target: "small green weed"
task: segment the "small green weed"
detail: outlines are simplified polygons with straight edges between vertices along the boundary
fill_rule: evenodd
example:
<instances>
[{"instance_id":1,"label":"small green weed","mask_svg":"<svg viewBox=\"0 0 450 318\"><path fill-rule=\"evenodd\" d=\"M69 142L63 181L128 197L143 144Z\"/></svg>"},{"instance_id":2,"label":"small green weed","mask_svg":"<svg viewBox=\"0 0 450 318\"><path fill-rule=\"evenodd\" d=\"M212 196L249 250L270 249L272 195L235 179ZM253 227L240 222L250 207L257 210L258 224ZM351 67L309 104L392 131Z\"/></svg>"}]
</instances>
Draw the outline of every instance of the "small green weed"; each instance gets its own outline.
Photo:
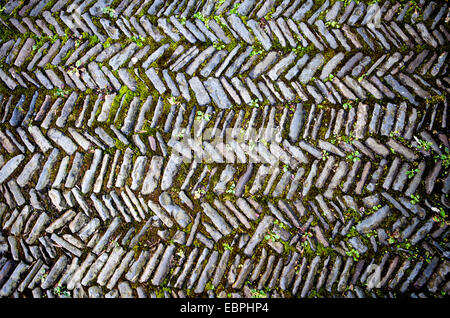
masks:
<instances>
[{"instance_id":1,"label":"small green weed","mask_svg":"<svg viewBox=\"0 0 450 318\"><path fill-rule=\"evenodd\" d=\"M228 243L223 243L223 246L224 250L229 250L231 253L233 249L232 245L231 247Z\"/></svg>"},{"instance_id":2,"label":"small green weed","mask_svg":"<svg viewBox=\"0 0 450 318\"><path fill-rule=\"evenodd\" d=\"M406 173L409 179L413 178L415 174L420 172L420 170L416 168L417 169L413 169L406 171Z\"/></svg>"},{"instance_id":3,"label":"small green weed","mask_svg":"<svg viewBox=\"0 0 450 318\"><path fill-rule=\"evenodd\" d=\"M411 197L410 203L414 205L418 203L420 198L420 196L418 195L411 194L410 198Z\"/></svg>"},{"instance_id":4,"label":"small green weed","mask_svg":"<svg viewBox=\"0 0 450 318\"><path fill-rule=\"evenodd\" d=\"M347 255L353 258L354 261L357 262L360 256L359 252L353 248L352 249L346 252L346 256Z\"/></svg>"},{"instance_id":5,"label":"small green weed","mask_svg":"<svg viewBox=\"0 0 450 318\"><path fill-rule=\"evenodd\" d=\"M226 193L233 194L235 194L235 183L232 183L228 189L227 188Z\"/></svg>"},{"instance_id":6,"label":"small green weed","mask_svg":"<svg viewBox=\"0 0 450 318\"><path fill-rule=\"evenodd\" d=\"M67 289L60 284L59 284L53 289L53 293L58 296L70 297L71 294L70 293Z\"/></svg>"},{"instance_id":7,"label":"small green weed","mask_svg":"<svg viewBox=\"0 0 450 318\"><path fill-rule=\"evenodd\" d=\"M197 111L197 114L196 119L198 120L202 120L209 121L211 117L211 115L209 114L204 113L201 111Z\"/></svg>"},{"instance_id":8,"label":"small green weed","mask_svg":"<svg viewBox=\"0 0 450 318\"><path fill-rule=\"evenodd\" d=\"M421 149L423 149L427 151L430 150L432 143L424 140L418 139L415 135L414 138L418 144L416 147L416 148Z\"/></svg>"},{"instance_id":9,"label":"small green weed","mask_svg":"<svg viewBox=\"0 0 450 318\"><path fill-rule=\"evenodd\" d=\"M250 107L254 108L258 108L260 107L259 103L259 99L253 99L255 100L251 100L248 104Z\"/></svg>"},{"instance_id":10,"label":"small green weed","mask_svg":"<svg viewBox=\"0 0 450 318\"><path fill-rule=\"evenodd\" d=\"M115 9L112 8L108 6L108 7L103 8L103 13L107 15L109 15L110 18L113 18L115 15Z\"/></svg>"},{"instance_id":11,"label":"small green weed","mask_svg":"<svg viewBox=\"0 0 450 318\"><path fill-rule=\"evenodd\" d=\"M348 154L346 158L351 161L354 162L356 162L360 160L359 155L360 157L360 153L359 151L355 151L353 152L349 154Z\"/></svg>"},{"instance_id":12,"label":"small green weed","mask_svg":"<svg viewBox=\"0 0 450 318\"><path fill-rule=\"evenodd\" d=\"M279 235L274 233L269 230L265 236L263 237L267 240L273 242L273 243L278 241L280 238L280 236Z\"/></svg>"},{"instance_id":13,"label":"small green weed","mask_svg":"<svg viewBox=\"0 0 450 318\"><path fill-rule=\"evenodd\" d=\"M450 164L450 157L449 148L445 147L444 154L440 155L435 155L434 158L436 163L438 160L442 160L442 163L446 170L449 168Z\"/></svg>"},{"instance_id":14,"label":"small green weed","mask_svg":"<svg viewBox=\"0 0 450 318\"><path fill-rule=\"evenodd\" d=\"M240 5L240 3L235 3L234 6L229 12L230 16L232 14L237 14L237 11Z\"/></svg>"}]
</instances>

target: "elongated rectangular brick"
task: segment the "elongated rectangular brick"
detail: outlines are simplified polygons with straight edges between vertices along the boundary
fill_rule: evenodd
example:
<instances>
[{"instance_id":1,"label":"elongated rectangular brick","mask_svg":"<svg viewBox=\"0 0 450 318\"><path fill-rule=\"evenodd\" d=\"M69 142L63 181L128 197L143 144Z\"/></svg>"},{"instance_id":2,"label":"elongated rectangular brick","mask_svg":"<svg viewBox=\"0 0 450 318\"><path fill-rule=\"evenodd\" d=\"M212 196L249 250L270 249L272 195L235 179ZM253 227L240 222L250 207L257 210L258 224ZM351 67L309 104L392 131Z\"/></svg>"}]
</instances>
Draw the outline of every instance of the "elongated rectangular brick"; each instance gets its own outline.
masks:
<instances>
[{"instance_id":1,"label":"elongated rectangular brick","mask_svg":"<svg viewBox=\"0 0 450 318\"><path fill-rule=\"evenodd\" d=\"M120 278L125 270L127 269L135 253L133 250L130 250L121 260L119 265L114 271L106 286L110 290L114 288Z\"/></svg>"},{"instance_id":2,"label":"elongated rectangular brick","mask_svg":"<svg viewBox=\"0 0 450 318\"><path fill-rule=\"evenodd\" d=\"M50 182L51 172L58 158L60 151L56 148L54 148L48 157L47 160L44 165L35 188L38 191L44 189L48 184Z\"/></svg>"},{"instance_id":3,"label":"elongated rectangular brick","mask_svg":"<svg viewBox=\"0 0 450 318\"><path fill-rule=\"evenodd\" d=\"M232 105L219 80L215 78L210 77L203 83L205 87L212 99L219 108L223 109L230 108Z\"/></svg>"},{"instance_id":4,"label":"elongated rectangular brick","mask_svg":"<svg viewBox=\"0 0 450 318\"><path fill-rule=\"evenodd\" d=\"M313 57L307 65L302 71L299 77L299 81L303 84L307 84L311 79L314 75L317 70L323 65L324 61L324 57L323 55L319 53Z\"/></svg>"},{"instance_id":5,"label":"elongated rectangular brick","mask_svg":"<svg viewBox=\"0 0 450 318\"><path fill-rule=\"evenodd\" d=\"M161 80L157 74L154 68L149 68L145 73L152 83L157 91L161 94L162 94L166 91L166 87Z\"/></svg>"},{"instance_id":6,"label":"elongated rectangular brick","mask_svg":"<svg viewBox=\"0 0 450 318\"><path fill-rule=\"evenodd\" d=\"M201 107L211 102L209 95L204 86L198 77L193 77L188 81L191 88L193 90L198 103Z\"/></svg>"},{"instance_id":7,"label":"elongated rectangular brick","mask_svg":"<svg viewBox=\"0 0 450 318\"><path fill-rule=\"evenodd\" d=\"M223 235L227 235L231 232L231 228L215 209L210 206L207 202L200 204L203 208L206 215L210 218L213 223L219 230Z\"/></svg>"},{"instance_id":8,"label":"elongated rectangular brick","mask_svg":"<svg viewBox=\"0 0 450 318\"><path fill-rule=\"evenodd\" d=\"M314 278L319 265L320 260L320 256L316 256L311 262L309 269L309 271L304 284L300 297L307 297L312 287L314 282Z\"/></svg>"},{"instance_id":9,"label":"elongated rectangular brick","mask_svg":"<svg viewBox=\"0 0 450 318\"><path fill-rule=\"evenodd\" d=\"M16 266L14 270L8 278L9 279L5 282L0 290L0 296L5 297L7 297L11 295L20 282L20 278L23 273L29 268L29 265L25 264L24 262L20 261L20 263Z\"/></svg>"},{"instance_id":10,"label":"elongated rectangular brick","mask_svg":"<svg viewBox=\"0 0 450 318\"><path fill-rule=\"evenodd\" d=\"M228 18L228 22L230 23L232 28L237 32L242 39L250 45L252 45L254 41L254 37L251 34L247 29L245 25L239 16L235 14L231 14Z\"/></svg>"},{"instance_id":11,"label":"elongated rectangular brick","mask_svg":"<svg viewBox=\"0 0 450 318\"><path fill-rule=\"evenodd\" d=\"M53 284L66 267L68 263L69 258L65 255L61 255L55 263L50 271L44 280L42 280L41 287L41 288L46 289L52 286Z\"/></svg>"},{"instance_id":12,"label":"elongated rectangular brick","mask_svg":"<svg viewBox=\"0 0 450 318\"><path fill-rule=\"evenodd\" d=\"M103 235L99 240L93 249L92 252L98 255L100 254L100 253L103 249L108 241L117 229L119 226L121 222L119 217L115 217L112 221L107 229Z\"/></svg>"},{"instance_id":13,"label":"elongated rectangular brick","mask_svg":"<svg viewBox=\"0 0 450 318\"><path fill-rule=\"evenodd\" d=\"M175 245L170 245L166 247L166 248L163 255L162 254L161 260L156 270L152 280L152 284L156 286L160 285L166 276L170 268L170 262L174 252L176 248Z\"/></svg>"},{"instance_id":14,"label":"elongated rectangular brick","mask_svg":"<svg viewBox=\"0 0 450 318\"><path fill-rule=\"evenodd\" d=\"M131 265L128 271L125 276L126 279L132 283L136 283L139 277L144 266L149 259L150 255L149 251L144 250L142 251L141 251L139 256L137 260Z\"/></svg>"},{"instance_id":15,"label":"elongated rectangular brick","mask_svg":"<svg viewBox=\"0 0 450 318\"><path fill-rule=\"evenodd\" d=\"M53 233L51 236L51 238L54 242L74 255L78 257L79 257L82 255L82 251L73 245L57 235Z\"/></svg>"},{"instance_id":16,"label":"elongated rectangular brick","mask_svg":"<svg viewBox=\"0 0 450 318\"><path fill-rule=\"evenodd\" d=\"M376 153L384 157L388 156L390 153L389 149L375 139L371 137L368 137L365 142L368 147Z\"/></svg>"},{"instance_id":17,"label":"elongated rectangular brick","mask_svg":"<svg viewBox=\"0 0 450 318\"><path fill-rule=\"evenodd\" d=\"M196 293L202 293L207 283L211 277L215 268L218 257L218 253L217 251L213 251L199 278L197 285L197 286L194 291Z\"/></svg>"},{"instance_id":18,"label":"elongated rectangular brick","mask_svg":"<svg viewBox=\"0 0 450 318\"><path fill-rule=\"evenodd\" d=\"M258 22L252 19L252 20L247 21L247 25L252 29L253 33L256 37L261 43L263 47L266 51L270 51L271 47L272 47L272 43L269 37L265 31L261 28Z\"/></svg>"},{"instance_id":19,"label":"elongated rectangular brick","mask_svg":"<svg viewBox=\"0 0 450 318\"><path fill-rule=\"evenodd\" d=\"M269 67L279 59L279 54L276 52L271 51L265 56L263 60L259 63L251 70L249 74L250 78L254 79L258 77L262 74L267 71Z\"/></svg>"},{"instance_id":20,"label":"elongated rectangular brick","mask_svg":"<svg viewBox=\"0 0 450 318\"><path fill-rule=\"evenodd\" d=\"M95 280L105 263L108 258L108 254L106 253L102 253L93 263L90 267L87 272L84 276L81 281L81 285L88 287L95 283Z\"/></svg>"},{"instance_id":21,"label":"elongated rectangular brick","mask_svg":"<svg viewBox=\"0 0 450 318\"><path fill-rule=\"evenodd\" d=\"M391 214L391 211L388 205L385 205L377 211L369 216L365 218L359 223L356 226L356 230L361 233L367 233L379 226L383 221L383 220Z\"/></svg>"},{"instance_id":22,"label":"elongated rectangular brick","mask_svg":"<svg viewBox=\"0 0 450 318\"><path fill-rule=\"evenodd\" d=\"M333 36L328 30L323 21L324 20L316 20L314 24L316 25L320 34L325 38L329 45L332 49L337 49L338 46L336 40Z\"/></svg>"},{"instance_id":23,"label":"elongated rectangular brick","mask_svg":"<svg viewBox=\"0 0 450 318\"><path fill-rule=\"evenodd\" d=\"M309 40L313 43L315 47L321 51L325 50L324 49L324 46L322 45L314 34L308 27L306 23L302 22L299 25L300 30L301 30L308 40Z\"/></svg>"},{"instance_id":24,"label":"elongated rectangular brick","mask_svg":"<svg viewBox=\"0 0 450 318\"><path fill-rule=\"evenodd\" d=\"M120 67L122 65L134 54L138 47L136 43L133 42L130 44L120 52L115 55L109 60L109 64L113 69L114 70L118 70Z\"/></svg>"},{"instance_id":25,"label":"elongated rectangular brick","mask_svg":"<svg viewBox=\"0 0 450 318\"><path fill-rule=\"evenodd\" d=\"M50 220L50 217L44 212L42 212L28 235L28 236L25 242L30 245L33 245L41 234L45 229L45 227Z\"/></svg>"},{"instance_id":26,"label":"elongated rectangular brick","mask_svg":"<svg viewBox=\"0 0 450 318\"><path fill-rule=\"evenodd\" d=\"M244 250L244 254L250 257L253 253L255 248L263 239L265 234L269 228L273 223L274 219L272 216L264 216L264 217L260 222L253 235L250 239L246 246Z\"/></svg>"},{"instance_id":27,"label":"elongated rectangular brick","mask_svg":"<svg viewBox=\"0 0 450 318\"><path fill-rule=\"evenodd\" d=\"M291 53L284 57L276 64L274 66L268 73L268 77L274 81L278 78L283 71L293 62L294 62L296 58L296 53L295 55L292 51Z\"/></svg>"},{"instance_id":28,"label":"elongated rectangular brick","mask_svg":"<svg viewBox=\"0 0 450 318\"><path fill-rule=\"evenodd\" d=\"M325 193L324 192L324 196L330 199L331 199L334 191L348 171L348 164L344 161L340 161L335 173L331 179L328 185L328 187Z\"/></svg>"},{"instance_id":29,"label":"elongated rectangular brick","mask_svg":"<svg viewBox=\"0 0 450 318\"><path fill-rule=\"evenodd\" d=\"M352 257L348 257L344 266L344 268L341 274L337 287L337 291L339 292L343 292L345 287L347 286L347 282L350 275L351 266L353 265L353 259Z\"/></svg>"},{"instance_id":30,"label":"elongated rectangular brick","mask_svg":"<svg viewBox=\"0 0 450 318\"><path fill-rule=\"evenodd\" d=\"M245 199L241 198L236 199L236 203L238 206L244 213L247 218L251 220L256 220L257 216L256 217L256 212Z\"/></svg>"},{"instance_id":31,"label":"elongated rectangular brick","mask_svg":"<svg viewBox=\"0 0 450 318\"><path fill-rule=\"evenodd\" d=\"M332 170L334 164L336 160L334 156L329 156L325 164L322 168L322 170L319 176L316 181L315 186L320 189L321 188L324 186L326 181L327 181L328 177Z\"/></svg>"},{"instance_id":32,"label":"elongated rectangular brick","mask_svg":"<svg viewBox=\"0 0 450 318\"><path fill-rule=\"evenodd\" d=\"M417 159L417 157L413 151L405 146L404 146L393 139L389 139L386 145L392 148L395 152L400 154L404 156L407 160L412 161Z\"/></svg>"}]
</instances>

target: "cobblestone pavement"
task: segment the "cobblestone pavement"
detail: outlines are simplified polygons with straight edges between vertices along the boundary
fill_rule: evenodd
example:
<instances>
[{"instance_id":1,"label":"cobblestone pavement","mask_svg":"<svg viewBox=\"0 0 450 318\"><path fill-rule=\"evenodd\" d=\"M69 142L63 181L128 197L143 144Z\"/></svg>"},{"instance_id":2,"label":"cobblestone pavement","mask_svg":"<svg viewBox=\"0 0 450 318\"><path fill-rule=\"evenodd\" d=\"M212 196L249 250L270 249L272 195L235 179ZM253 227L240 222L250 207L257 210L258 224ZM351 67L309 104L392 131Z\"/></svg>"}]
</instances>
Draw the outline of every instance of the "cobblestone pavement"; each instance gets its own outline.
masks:
<instances>
[{"instance_id":1,"label":"cobblestone pavement","mask_svg":"<svg viewBox=\"0 0 450 318\"><path fill-rule=\"evenodd\" d=\"M450 292L449 223L450 158L447 119L450 80L448 76L449 10L447 1L265 0L113 0L0 0L0 297L442 297Z\"/></svg>"}]
</instances>

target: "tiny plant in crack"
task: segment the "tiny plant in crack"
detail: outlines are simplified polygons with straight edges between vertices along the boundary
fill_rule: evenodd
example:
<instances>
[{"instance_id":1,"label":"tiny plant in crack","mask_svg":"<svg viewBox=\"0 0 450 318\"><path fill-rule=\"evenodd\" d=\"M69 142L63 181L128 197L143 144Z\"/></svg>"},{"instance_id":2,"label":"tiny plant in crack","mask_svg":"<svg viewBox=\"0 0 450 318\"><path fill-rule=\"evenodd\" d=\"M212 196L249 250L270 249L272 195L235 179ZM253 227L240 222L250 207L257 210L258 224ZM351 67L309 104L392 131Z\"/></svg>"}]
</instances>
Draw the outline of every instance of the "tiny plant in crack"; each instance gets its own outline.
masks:
<instances>
[{"instance_id":1,"label":"tiny plant in crack","mask_svg":"<svg viewBox=\"0 0 450 318\"><path fill-rule=\"evenodd\" d=\"M280 238L280 236L278 234L274 233L273 232L269 230L265 236L264 238L269 241L273 243L277 242Z\"/></svg>"},{"instance_id":2,"label":"tiny plant in crack","mask_svg":"<svg viewBox=\"0 0 450 318\"><path fill-rule=\"evenodd\" d=\"M252 46L253 49L251 53L250 52L250 56L253 56L258 54L262 54L263 52L263 50L261 49L255 48L257 47Z\"/></svg>"},{"instance_id":3,"label":"tiny plant in crack","mask_svg":"<svg viewBox=\"0 0 450 318\"><path fill-rule=\"evenodd\" d=\"M355 262L357 262L360 256L359 252L355 249L353 248L346 252L346 254L351 257L352 257Z\"/></svg>"},{"instance_id":4,"label":"tiny plant in crack","mask_svg":"<svg viewBox=\"0 0 450 318\"><path fill-rule=\"evenodd\" d=\"M193 17L205 23L207 22L207 20L203 15L201 12L198 12L194 14Z\"/></svg>"},{"instance_id":5,"label":"tiny plant in crack","mask_svg":"<svg viewBox=\"0 0 450 318\"><path fill-rule=\"evenodd\" d=\"M48 274L45 269L42 269L41 272L42 275L40 279L42 284L44 281L45 283L45 281L47 278Z\"/></svg>"},{"instance_id":6,"label":"tiny plant in crack","mask_svg":"<svg viewBox=\"0 0 450 318\"><path fill-rule=\"evenodd\" d=\"M446 153L439 155L435 155L434 158L436 163L438 160L442 160L442 163L446 170L449 168L450 164L450 157L449 148L446 147L444 151Z\"/></svg>"},{"instance_id":7,"label":"tiny plant in crack","mask_svg":"<svg viewBox=\"0 0 450 318\"><path fill-rule=\"evenodd\" d=\"M231 247L228 243L223 243L223 246L224 250L229 250L231 253L233 249L232 245Z\"/></svg>"},{"instance_id":8,"label":"tiny plant in crack","mask_svg":"<svg viewBox=\"0 0 450 318\"><path fill-rule=\"evenodd\" d=\"M185 255L184 251L181 249L178 251L177 251L176 255L177 255L181 258L183 258Z\"/></svg>"},{"instance_id":9,"label":"tiny plant in crack","mask_svg":"<svg viewBox=\"0 0 450 318\"><path fill-rule=\"evenodd\" d=\"M450 223L447 219L448 216L445 211L441 206L438 213L434 215L433 215L432 219L436 222L441 224L440 225L441 227L450 225Z\"/></svg>"},{"instance_id":10,"label":"tiny plant in crack","mask_svg":"<svg viewBox=\"0 0 450 318\"><path fill-rule=\"evenodd\" d=\"M375 211L377 211L383 206L379 205L375 205L377 206L373 206L372 209Z\"/></svg>"},{"instance_id":11,"label":"tiny plant in crack","mask_svg":"<svg viewBox=\"0 0 450 318\"><path fill-rule=\"evenodd\" d=\"M138 47L142 47L144 45L143 40L143 38L139 36L132 36L131 39L134 43L135 42Z\"/></svg>"},{"instance_id":12,"label":"tiny plant in crack","mask_svg":"<svg viewBox=\"0 0 450 318\"><path fill-rule=\"evenodd\" d=\"M418 203L420 198L420 196L418 195L411 194L410 198L411 197L410 203L414 205Z\"/></svg>"},{"instance_id":13,"label":"tiny plant in crack","mask_svg":"<svg viewBox=\"0 0 450 318\"><path fill-rule=\"evenodd\" d=\"M113 18L115 15L115 9L112 8L108 6L108 7L103 8L103 13L107 15L109 15L110 18Z\"/></svg>"},{"instance_id":14,"label":"tiny plant in crack","mask_svg":"<svg viewBox=\"0 0 450 318\"><path fill-rule=\"evenodd\" d=\"M67 298L70 297L70 293L65 287L60 284L59 284L53 289L53 293L58 296L62 296Z\"/></svg>"},{"instance_id":15,"label":"tiny plant in crack","mask_svg":"<svg viewBox=\"0 0 450 318\"><path fill-rule=\"evenodd\" d=\"M170 105L179 105L177 106L181 105L181 103L180 98L174 97L176 96L172 96L168 98L168 101Z\"/></svg>"},{"instance_id":16,"label":"tiny plant in crack","mask_svg":"<svg viewBox=\"0 0 450 318\"><path fill-rule=\"evenodd\" d=\"M266 298L267 296L266 292L264 290L252 289L250 290L251 294L251 298Z\"/></svg>"},{"instance_id":17,"label":"tiny plant in crack","mask_svg":"<svg viewBox=\"0 0 450 318\"><path fill-rule=\"evenodd\" d=\"M217 41L213 43L213 47L217 50L219 51L225 48L226 47L224 43L220 41Z\"/></svg>"},{"instance_id":18,"label":"tiny plant in crack","mask_svg":"<svg viewBox=\"0 0 450 318\"><path fill-rule=\"evenodd\" d=\"M299 45L298 47L292 49L292 52L298 55L303 55L306 51L306 47L303 47Z\"/></svg>"},{"instance_id":19,"label":"tiny plant in crack","mask_svg":"<svg viewBox=\"0 0 450 318\"><path fill-rule=\"evenodd\" d=\"M232 183L228 189L227 188L226 193L233 194L235 194L235 183Z\"/></svg>"},{"instance_id":20,"label":"tiny plant in crack","mask_svg":"<svg viewBox=\"0 0 450 318\"><path fill-rule=\"evenodd\" d=\"M406 173L409 179L413 178L415 174L420 172L420 170L416 168L417 169L413 169L406 171Z\"/></svg>"},{"instance_id":21,"label":"tiny plant in crack","mask_svg":"<svg viewBox=\"0 0 450 318\"><path fill-rule=\"evenodd\" d=\"M209 114L207 114L201 111L197 111L197 114L196 119L200 121L202 120L207 121L209 121L211 117L211 115Z\"/></svg>"},{"instance_id":22,"label":"tiny plant in crack","mask_svg":"<svg viewBox=\"0 0 450 318\"><path fill-rule=\"evenodd\" d=\"M333 20L329 21L328 21L324 24L328 27L335 28L341 28L341 26L337 21Z\"/></svg>"},{"instance_id":23,"label":"tiny plant in crack","mask_svg":"<svg viewBox=\"0 0 450 318\"><path fill-rule=\"evenodd\" d=\"M418 139L415 135L414 138L417 143L416 149L422 149L427 151L430 150L432 143L421 139Z\"/></svg>"},{"instance_id":24,"label":"tiny plant in crack","mask_svg":"<svg viewBox=\"0 0 450 318\"><path fill-rule=\"evenodd\" d=\"M347 159L353 162L356 162L360 160L359 155L360 157L360 153L359 151L355 151L347 155Z\"/></svg>"},{"instance_id":25,"label":"tiny plant in crack","mask_svg":"<svg viewBox=\"0 0 450 318\"><path fill-rule=\"evenodd\" d=\"M175 137L182 139L184 136L186 131L184 127L183 129L180 130L175 133L174 134Z\"/></svg>"},{"instance_id":26,"label":"tiny plant in crack","mask_svg":"<svg viewBox=\"0 0 450 318\"><path fill-rule=\"evenodd\" d=\"M302 255L304 251L308 246L309 244L308 239L312 237L312 233L310 231L306 231L302 228L301 227L300 232L301 234L299 242L300 242L301 248L301 253Z\"/></svg>"},{"instance_id":27,"label":"tiny plant in crack","mask_svg":"<svg viewBox=\"0 0 450 318\"><path fill-rule=\"evenodd\" d=\"M278 225L279 227L283 229L287 229L287 225L280 221L276 219L275 221L274 219L274 224Z\"/></svg>"},{"instance_id":28,"label":"tiny plant in crack","mask_svg":"<svg viewBox=\"0 0 450 318\"><path fill-rule=\"evenodd\" d=\"M206 193L205 189L201 188L199 188L194 191L194 199L198 200L199 199L205 195Z\"/></svg>"},{"instance_id":29,"label":"tiny plant in crack","mask_svg":"<svg viewBox=\"0 0 450 318\"><path fill-rule=\"evenodd\" d=\"M260 107L259 103L259 99L253 99L255 100L251 100L248 104L250 107L254 108L258 108Z\"/></svg>"},{"instance_id":30,"label":"tiny plant in crack","mask_svg":"<svg viewBox=\"0 0 450 318\"><path fill-rule=\"evenodd\" d=\"M334 75L330 73L327 78L324 78L326 79L322 82L332 81L334 77Z\"/></svg>"},{"instance_id":31,"label":"tiny plant in crack","mask_svg":"<svg viewBox=\"0 0 450 318\"><path fill-rule=\"evenodd\" d=\"M349 109L349 111L352 107L352 102L347 102L343 104L342 105L345 110Z\"/></svg>"},{"instance_id":32,"label":"tiny plant in crack","mask_svg":"<svg viewBox=\"0 0 450 318\"><path fill-rule=\"evenodd\" d=\"M362 74L362 75L358 77L358 82L359 82L363 81L366 76L366 74Z\"/></svg>"},{"instance_id":33,"label":"tiny plant in crack","mask_svg":"<svg viewBox=\"0 0 450 318\"><path fill-rule=\"evenodd\" d=\"M230 16L232 14L237 14L237 11L240 5L240 3L235 3L234 6L229 12Z\"/></svg>"},{"instance_id":34,"label":"tiny plant in crack","mask_svg":"<svg viewBox=\"0 0 450 318\"><path fill-rule=\"evenodd\" d=\"M174 16L178 19L179 19L181 25L185 25L187 20L188 19L184 16L181 17L177 15Z\"/></svg>"},{"instance_id":35,"label":"tiny plant in crack","mask_svg":"<svg viewBox=\"0 0 450 318\"><path fill-rule=\"evenodd\" d=\"M60 88L57 88L55 91L55 95L59 97L64 97L68 95L69 93L69 91L64 90Z\"/></svg>"}]
</instances>

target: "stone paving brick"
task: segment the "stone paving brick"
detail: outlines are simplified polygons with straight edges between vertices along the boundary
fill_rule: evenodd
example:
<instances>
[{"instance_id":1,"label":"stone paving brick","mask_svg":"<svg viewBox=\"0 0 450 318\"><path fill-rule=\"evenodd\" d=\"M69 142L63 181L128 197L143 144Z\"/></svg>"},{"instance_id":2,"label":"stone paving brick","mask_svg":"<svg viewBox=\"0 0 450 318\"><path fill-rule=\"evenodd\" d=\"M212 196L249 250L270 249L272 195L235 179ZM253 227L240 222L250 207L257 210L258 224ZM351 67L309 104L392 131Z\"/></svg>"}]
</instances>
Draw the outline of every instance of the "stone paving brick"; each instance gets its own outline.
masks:
<instances>
[{"instance_id":1,"label":"stone paving brick","mask_svg":"<svg viewBox=\"0 0 450 318\"><path fill-rule=\"evenodd\" d=\"M439 297L448 290L448 235L449 146L447 126L448 102L448 5L435 1L401 5L386 1L267 1L247 0L217 4L213 1L7 1L2 8L0 57L0 297L258 297L264 293L269 297L391 297L398 293L412 297Z\"/></svg>"}]
</instances>

